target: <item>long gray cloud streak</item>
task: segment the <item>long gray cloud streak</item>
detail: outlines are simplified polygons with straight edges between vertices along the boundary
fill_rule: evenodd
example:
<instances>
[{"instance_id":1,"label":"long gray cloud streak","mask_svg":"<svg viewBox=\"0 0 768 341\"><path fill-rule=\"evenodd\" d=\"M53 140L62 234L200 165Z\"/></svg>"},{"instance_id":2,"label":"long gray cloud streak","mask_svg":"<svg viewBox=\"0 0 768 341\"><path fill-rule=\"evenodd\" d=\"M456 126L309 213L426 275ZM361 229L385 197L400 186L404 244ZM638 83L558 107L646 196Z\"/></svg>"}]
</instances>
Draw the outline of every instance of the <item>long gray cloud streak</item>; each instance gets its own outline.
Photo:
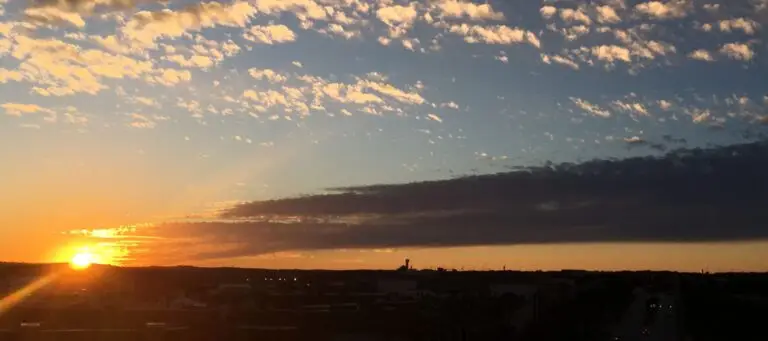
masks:
<instances>
[{"instance_id":1,"label":"long gray cloud streak","mask_svg":"<svg viewBox=\"0 0 768 341\"><path fill-rule=\"evenodd\" d=\"M503 173L431 182L340 188L329 194L245 203L224 211L217 222L170 223L159 226L153 231L167 240L187 238L190 251L202 242L211 248L194 252L193 259L204 259L254 255L291 250L312 250L346 248L422 247L581 242L626 242L630 241L681 242L756 240L768 238L768 212L764 209L768 203L768 142L758 142L711 149L676 150L661 157L632 158L621 160L599 160L578 164L552 164Z\"/></svg>"}]
</instances>

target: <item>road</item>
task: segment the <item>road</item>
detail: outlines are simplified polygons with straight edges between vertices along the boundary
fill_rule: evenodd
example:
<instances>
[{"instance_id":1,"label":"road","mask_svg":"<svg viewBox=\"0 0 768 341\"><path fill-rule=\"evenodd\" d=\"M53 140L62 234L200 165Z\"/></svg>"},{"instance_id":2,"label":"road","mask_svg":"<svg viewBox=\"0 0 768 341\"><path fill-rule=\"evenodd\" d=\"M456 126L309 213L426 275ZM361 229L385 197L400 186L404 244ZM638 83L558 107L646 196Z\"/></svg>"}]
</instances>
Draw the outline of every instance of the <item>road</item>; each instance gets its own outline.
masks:
<instances>
[{"instance_id":1,"label":"road","mask_svg":"<svg viewBox=\"0 0 768 341\"><path fill-rule=\"evenodd\" d=\"M621 321L614 329L614 336L619 336L621 341L677 341L676 307L674 305L674 297L669 294L658 294L659 302L661 307L656 314L656 318L651 322L646 325L646 301L651 295L642 290L637 290L632 303L625 313ZM645 336L642 329L647 329L649 333Z\"/></svg>"}]
</instances>

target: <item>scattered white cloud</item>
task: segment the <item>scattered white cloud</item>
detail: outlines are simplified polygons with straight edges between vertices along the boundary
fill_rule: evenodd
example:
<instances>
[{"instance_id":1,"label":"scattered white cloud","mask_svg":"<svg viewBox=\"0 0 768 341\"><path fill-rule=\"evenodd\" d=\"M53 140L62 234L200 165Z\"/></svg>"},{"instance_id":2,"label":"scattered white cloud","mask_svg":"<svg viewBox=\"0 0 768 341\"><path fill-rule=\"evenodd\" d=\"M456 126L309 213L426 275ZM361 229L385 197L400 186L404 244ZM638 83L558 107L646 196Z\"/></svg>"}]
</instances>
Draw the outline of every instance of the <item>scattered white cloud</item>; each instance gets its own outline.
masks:
<instances>
[{"instance_id":1,"label":"scattered white cloud","mask_svg":"<svg viewBox=\"0 0 768 341\"><path fill-rule=\"evenodd\" d=\"M316 20L324 20L328 19L328 13L325 8L314 0L255 0L253 2L257 10L260 12L271 15L277 15L283 12L293 12L301 21Z\"/></svg>"},{"instance_id":2,"label":"scattered white cloud","mask_svg":"<svg viewBox=\"0 0 768 341\"><path fill-rule=\"evenodd\" d=\"M11 103L5 103L0 105L5 111L7 115L16 116L21 116L25 114L36 113L45 113L50 114L55 113L51 110L35 104Z\"/></svg>"},{"instance_id":3,"label":"scattered white cloud","mask_svg":"<svg viewBox=\"0 0 768 341\"><path fill-rule=\"evenodd\" d=\"M0 68L0 83L6 83L10 81L17 81L15 82L21 81L24 77L24 76L21 72L13 70L9 70L4 68Z\"/></svg>"},{"instance_id":4,"label":"scattered white cloud","mask_svg":"<svg viewBox=\"0 0 768 341\"><path fill-rule=\"evenodd\" d=\"M437 115L433 113L429 113L427 116L428 119L441 123L443 122L442 118Z\"/></svg>"},{"instance_id":5,"label":"scattered white cloud","mask_svg":"<svg viewBox=\"0 0 768 341\"><path fill-rule=\"evenodd\" d=\"M702 49L698 49L693 51L688 54L688 57L695 60L706 61L710 62L714 61L714 58L710 52L706 50Z\"/></svg>"},{"instance_id":6,"label":"scattered white cloud","mask_svg":"<svg viewBox=\"0 0 768 341\"><path fill-rule=\"evenodd\" d=\"M180 70L167 68L160 71L158 75L152 76L147 79L150 83L158 82L157 83L167 86L172 86L176 85L180 83L189 82L191 79L191 73L187 70Z\"/></svg>"},{"instance_id":7,"label":"scattered white cloud","mask_svg":"<svg viewBox=\"0 0 768 341\"><path fill-rule=\"evenodd\" d=\"M711 117L711 113L710 110L706 109L695 108L693 109L686 110L691 117L693 123L702 123L707 121Z\"/></svg>"},{"instance_id":8,"label":"scattered white cloud","mask_svg":"<svg viewBox=\"0 0 768 341\"><path fill-rule=\"evenodd\" d=\"M157 101L151 98L139 96L134 96L136 97L129 97L129 102L140 104L144 106L152 107L156 108L160 108L161 106Z\"/></svg>"},{"instance_id":9,"label":"scattered white cloud","mask_svg":"<svg viewBox=\"0 0 768 341\"><path fill-rule=\"evenodd\" d=\"M449 101L451 102L443 103L439 106L441 107L445 107L458 110L459 109L459 105L456 103L452 101Z\"/></svg>"},{"instance_id":10,"label":"scattered white cloud","mask_svg":"<svg viewBox=\"0 0 768 341\"><path fill-rule=\"evenodd\" d=\"M64 11L56 7L32 7L26 9L24 12L27 20L35 23L56 25L63 24L68 24L82 29L85 25L85 21L79 13Z\"/></svg>"},{"instance_id":11,"label":"scattered white cloud","mask_svg":"<svg viewBox=\"0 0 768 341\"><path fill-rule=\"evenodd\" d=\"M578 25L560 29L561 32L566 40L571 41L576 40L590 32L590 27L585 25Z\"/></svg>"},{"instance_id":12,"label":"scattered white cloud","mask_svg":"<svg viewBox=\"0 0 768 341\"><path fill-rule=\"evenodd\" d=\"M464 36L464 40L469 43L501 44L506 45L517 44L526 42L538 48L542 45L534 33L519 28L503 25L485 26L461 24L462 25L452 25L449 29L450 32Z\"/></svg>"},{"instance_id":13,"label":"scattered white cloud","mask_svg":"<svg viewBox=\"0 0 768 341\"><path fill-rule=\"evenodd\" d=\"M580 10L582 9L575 9L565 8L560 10L559 14L561 19L566 23L577 22L583 23L585 25L591 25L592 21L589 16L585 13Z\"/></svg>"},{"instance_id":14,"label":"scattered white cloud","mask_svg":"<svg viewBox=\"0 0 768 341\"><path fill-rule=\"evenodd\" d=\"M214 65L214 61L210 58L206 56L200 55L195 55L189 58L185 58L184 56L180 55L171 55L166 57L166 59L175 63L183 67L190 68L190 67L201 68L206 68L210 67Z\"/></svg>"},{"instance_id":15,"label":"scattered white cloud","mask_svg":"<svg viewBox=\"0 0 768 341\"><path fill-rule=\"evenodd\" d=\"M397 38L402 36L410 29L417 18L418 14L415 3L412 3L408 6L396 5L381 7L376 11L376 16L380 21L389 26L389 36L392 38Z\"/></svg>"},{"instance_id":16,"label":"scattered white cloud","mask_svg":"<svg viewBox=\"0 0 768 341\"><path fill-rule=\"evenodd\" d=\"M739 18L734 19L722 20L718 22L718 26L721 32L730 32L739 30L749 35L753 35L760 28L760 24L751 19Z\"/></svg>"},{"instance_id":17,"label":"scattered white cloud","mask_svg":"<svg viewBox=\"0 0 768 341\"><path fill-rule=\"evenodd\" d=\"M395 87L392 85L387 83L368 80L361 80L359 84L367 88L392 98L405 104L421 104L425 103L425 99L419 94L415 92L408 92Z\"/></svg>"},{"instance_id":18,"label":"scattered white cloud","mask_svg":"<svg viewBox=\"0 0 768 341\"><path fill-rule=\"evenodd\" d=\"M598 106L580 98L570 97L570 100L579 108L585 112L598 117L607 118L611 116L611 113L607 110L603 109Z\"/></svg>"},{"instance_id":19,"label":"scattered white cloud","mask_svg":"<svg viewBox=\"0 0 768 341\"><path fill-rule=\"evenodd\" d=\"M663 20L684 18L689 14L692 9L692 5L690 0L670 0L668 1L651 1L638 4L634 7L635 11L640 14L653 19Z\"/></svg>"},{"instance_id":20,"label":"scattered white cloud","mask_svg":"<svg viewBox=\"0 0 768 341\"><path fill-rule=\"evenodd\" d=\"M387 46L390 44L392 40L386 37L381 36L376 40L382 45Z\"/></svg>"},{"instance_id":21,"label":"scattered white cloud","mask_svg":"<svg viewBox=\"0 0 768 341\"><path fill-rule=\"evenodd\" d=\"M597 22L602 23L613 24L621 22L621 18L613 7L605 5L601 6L596 6L597 16Z\"/></svg>"},{"instance_id":22,"label":"scattered white cloud","mask_svg":"<svg viewBox=\"0 0 768 341\"><path fill-rule=\"evenodd\" d=\"M540 13L544 18L549 19L553 17L557 12L557 8L553 6L549 5L547 5L540 8Z\"/></svg>"},{"instance_id":23,"label":"scattered white cloud","mask_svg":"<svg viewBox=\"0 0 768 341\"><path fill-rule=\"evenodd\" d=\"M120 79L125 78L131 78L136 79L142 76L156 72L152 61L138 60L127 56L108 53L98 49L84 49L76 45L52 38L42 39L21 35L14 37L12 49L10 56L20 61L17 72L22 73L24 79L34 83L33 92L43 96L63 96L78 93L96 94L107 86L102 83L102 78ZM17 73L11 72L8 77L18 78Z\"/></svg>"},{"instance_id":24,"label":"scattered white cloud","mask_svg":"<svg viewBox=\"0 0 768 341\"><path fill-rule=\"evenodd\" d=\"M711 13L717 13L720 7L720 4L705 4L701 7L703 7L703 9Z\"/></svg>"},{"instance_id":25,"label":"scattered white cloud","mask_svg":"<svg viewBox=\"0 0 768 341\"><path fill-rule=\"evenodd\" d=\"M728 43L723 45L719 51L721 53L727 56L732 59L744 61L750 61L756 54L749 45L742 43Z\"/></svg>"},{"instance_id":26,"label":"scattered white cloud","mask_svg":"<svg viewBox=\"0 0 768 341\"><path fill-rule=\"evenodd\" d=\"M579 64L567 58L563 57L559 55L548 55L543 53L540 55L542 62L548 64L552 64L553 62L561 65L566 66L574 70L579 70L580 68Z\"/></svg>"},{"instance_id":27,"label":"scattered white cloud","mask_svg":"<svg viewBox=\"0 0 768 341\"><path fill-rule=\"evenodd\" d=\"M473 20L503 20L504 17L503 13L495 11L489 3L482 4L478 4L468 1L446 0L442 0L433 5L437 10L438 8L440 15L450 18L467 18Z\"/></svg>"},{"instance_id":28,"label":"scattered white cloud","mask_svg":"<svg viewBox=\"0 0 768 341\"><path fill-rule=\"evenodd\" d=\"M289 28L285 25L252 26L244 35L244 38L251 41L259 43L269 44L284 43L296 41L296 34Z\"/></svg>"},{"instance_id":29,"label":"scattered white cloud","mask_svg":"<svg viewBox=\"0 0 768 341\"><path fill-rule=\"evenodd\" d=\"M271 83L284 83L287 79L287 77L278 73L271 69L262 69L252 68L248 70L250 75L254 78L258 80L266 79Z\"/></svg>"},{"instance_id":30,"label":"scattered white cloud","mask_svg":"<svg viewBox=\"0 0 768 341\"><path fill-rule=\"evenodd\" d=\"M639 103L634 103L618 100L613 101L613 105L620 110L637 114L645 116L649 115L648 111L643 104Z\"/></svg>"},{"instance_id":31,"label":"scattered white cloud","mask_svg":"<svg viewBox=\"0 0 768 341\"><path fill-rule=\"evenodd\" d=\"M133 15L125 24L122 30L123 35L135 42L145 46L153 46L156 39L163 37L178 37L189 31L195 31L216 26L245 27L252 17L256 15L257 11L255 7L246 1L236 1L230 4L225 4L217 2L210 2L191 5L177 11L166 9L157 12L141 11Z\"/></svg>"},{"instance_id":32,"label":"scattered white cloud","mask_svg":"<svg viewBox=\"0 0 768 341\"><path fill-rule=\"evenodd\" d=\"M645 143L645 140L644 140L638 136L631 136L633 137L624 138L624 141L627 143L632 144L636 144Z\"/></svg>"},{"instance_id":33,"label":"scattered white cloud","mask_svg":"<svg viewBox=\"0 0 768 341\"><path fill-rule=\"evenodd\" d=\"M156 127L156 122L145 115L137 113L130 114L131 121L129 124L130 127L142 129L152 129Z\"/></svg>"},{"instance_id":34,"label":"scattered white cloud","mask_svg":"<svg viewBox=\"0 0 768 341\"><path fill-rule=\"evenodd\" d=\"M358 30L348 30L343 26L339 24L335 23L327 24L327 27L318 30L318 32L328 35L333 36L337 36L342 37L345 39L350 39L361 36L361 32Z\"/></svg>"},{"instance_id":35,"label":"scattered white cloud","mask_svg":"<svg viewBox=\"0 0 768 341\"><path fill-rule=\"evenodd\" d=\"M615 45L601 45L592 47L591 51L592 55L601 60L611 63L618 60L627 63L631 62L630 54L630 50L624 47Z\"/></svg>"},{"instance_id":36,"label":"scattered white cloud","mask_svg":"<svg viewBox=\"0 0 768 341\"><path fill-rule=\"evenodd\" d=\"M418 47L420 44L420 42L418 38L414 38L410 39L406 38L401 40L401 43L404 48L411 51L416 51Z\"/></svg>"}]
</instances>

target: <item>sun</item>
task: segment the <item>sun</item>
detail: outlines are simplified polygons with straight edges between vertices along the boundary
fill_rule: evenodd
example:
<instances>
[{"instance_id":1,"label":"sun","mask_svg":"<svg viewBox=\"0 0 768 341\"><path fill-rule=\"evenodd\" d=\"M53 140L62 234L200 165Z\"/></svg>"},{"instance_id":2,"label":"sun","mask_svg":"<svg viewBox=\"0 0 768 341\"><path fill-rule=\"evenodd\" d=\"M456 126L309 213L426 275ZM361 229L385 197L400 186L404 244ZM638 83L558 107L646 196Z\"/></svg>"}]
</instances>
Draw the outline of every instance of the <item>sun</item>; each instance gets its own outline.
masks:
<instances>
[{"instance_id":1,"label":"sun","mask_svg":"<svg viewBox=\"0 0 768 341\"><path fill-rule=\"evenodd\" d=\"M90 267L93 263L95 258L93 254L89 252L81 252L76 254L71 258L70 263L70 267L76 270L84 270Z\"/></svg>"}]
</instances>

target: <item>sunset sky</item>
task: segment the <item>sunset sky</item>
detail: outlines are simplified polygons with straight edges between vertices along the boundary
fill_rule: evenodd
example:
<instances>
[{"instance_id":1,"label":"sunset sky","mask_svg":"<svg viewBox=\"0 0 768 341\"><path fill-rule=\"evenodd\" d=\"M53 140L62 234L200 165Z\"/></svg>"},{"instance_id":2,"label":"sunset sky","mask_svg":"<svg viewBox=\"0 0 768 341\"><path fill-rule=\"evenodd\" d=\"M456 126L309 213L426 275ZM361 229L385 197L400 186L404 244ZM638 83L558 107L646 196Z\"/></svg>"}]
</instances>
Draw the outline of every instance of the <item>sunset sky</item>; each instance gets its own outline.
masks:
<instances>
[{"instance_id":1,"label":"sunset sky","mask_svg":"<svg viewBox=\"0 0 768 341\"><path fill-rule=\"evenodd\" d=\"M762 192L768 170L756 171L766 146L748 147L768 132L768 51L765 44L768 0L650 1L613 0L533 1L259 0L218 2L131 0L0 0L0 260L36 262L61 261L86 248L104 262L127 265L196 265L309 268L395 268L408 256L416 267L566 269L768 270L768 215L760 210L768 201ZM507 172L543 165L526 177L463 177ZM713 153L662 157L668 152L707 147ZM719 179L705 174L727 174L733 185L716 185ZM573 174L602 174L595 180L574 180ZM666 164L686 164L669 173Z\"/></svg>"}]
</instances>

